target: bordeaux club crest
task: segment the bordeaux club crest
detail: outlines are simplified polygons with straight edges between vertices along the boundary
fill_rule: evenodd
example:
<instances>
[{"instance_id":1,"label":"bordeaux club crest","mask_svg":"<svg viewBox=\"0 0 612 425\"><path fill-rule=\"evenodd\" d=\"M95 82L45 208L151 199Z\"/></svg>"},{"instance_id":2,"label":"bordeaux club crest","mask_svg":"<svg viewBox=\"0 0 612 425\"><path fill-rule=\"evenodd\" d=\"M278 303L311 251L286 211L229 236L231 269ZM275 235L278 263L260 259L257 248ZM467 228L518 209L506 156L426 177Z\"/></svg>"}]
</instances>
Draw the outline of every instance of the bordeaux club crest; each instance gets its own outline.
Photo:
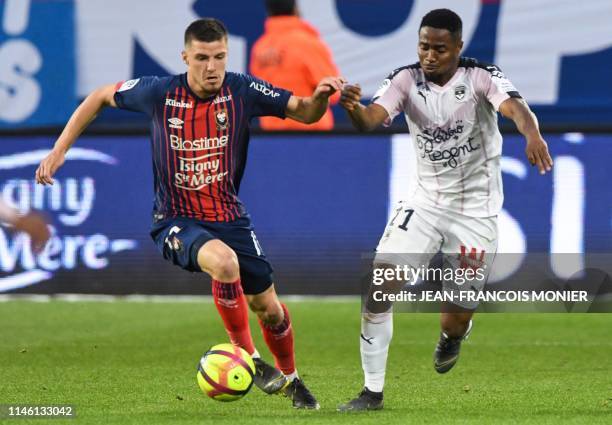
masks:
<instances>
[{"instance_id":1,"label":"bordeaux club crest","mask_svg":"<svg viewBox=\"0 0 612 425\"><path fill-rule=\"evenodd\" d=\"M454 94L457 100L461 101L465 97L466 87L465 85L460 85L456 87L455 90Z\"/></svg>"},{"instance_id":2,"label":"bordeaux club crest","mask_svg":"<svg viewBox=\"0 0 612 425\"><path fill-rule=\"evenodd\" d=\"M221 110L217 111L215 114L215 120L217 129L221 131L227 129L228 127L228 116L226 108Z\"/></svg>"}]
</instances>

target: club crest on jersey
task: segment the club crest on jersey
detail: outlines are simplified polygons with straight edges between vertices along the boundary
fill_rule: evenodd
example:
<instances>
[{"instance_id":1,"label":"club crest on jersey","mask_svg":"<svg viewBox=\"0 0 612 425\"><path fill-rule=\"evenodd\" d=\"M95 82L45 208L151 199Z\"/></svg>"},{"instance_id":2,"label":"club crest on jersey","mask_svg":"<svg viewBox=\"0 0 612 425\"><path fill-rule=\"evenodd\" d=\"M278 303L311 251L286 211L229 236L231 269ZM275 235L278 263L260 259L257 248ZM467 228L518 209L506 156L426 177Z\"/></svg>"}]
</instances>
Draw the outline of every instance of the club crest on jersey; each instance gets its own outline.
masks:
<instances>
[{"instance_id":1,"label":"club crest on jersey","mask_svg":"<svg viewBox=\"0 0 612 425\"><path fill-rule=\"evenodd\" d=\"M460 101L464 99L466 91L466 86L464 85L460 85L456 87L455 86L455 90L454 94L456 98L456 99Z\"/></svg>"},{"instance_id":2,"label":"club crest on jersey","mask_svg":"<svg viewBox=\"0 0 612 425\"><path fill-rule=\"evenodd\" d=\"M215 114L215 118L216 126L218 130L226 130L228 127L228 116L226 108L221 110L216 112Z\"/></svg>"}]
</instances>

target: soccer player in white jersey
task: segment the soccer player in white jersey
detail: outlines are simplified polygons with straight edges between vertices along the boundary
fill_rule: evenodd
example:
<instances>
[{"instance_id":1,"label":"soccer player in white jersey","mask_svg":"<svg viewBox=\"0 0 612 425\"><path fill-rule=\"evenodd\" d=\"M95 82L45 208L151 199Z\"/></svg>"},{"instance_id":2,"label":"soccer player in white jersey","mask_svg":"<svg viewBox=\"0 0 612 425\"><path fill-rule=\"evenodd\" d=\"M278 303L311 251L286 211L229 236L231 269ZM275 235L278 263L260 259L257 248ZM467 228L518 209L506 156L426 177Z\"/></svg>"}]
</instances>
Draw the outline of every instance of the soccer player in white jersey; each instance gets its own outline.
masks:
<instances>
[{"instance_id":1,"label":"soccer player in white jersey","mask_svg":"<svg viewBox=\"0 0 612 425\"><path fill-rule=\"evenodd\" d=\"M383 124L389 124L394 117L403 112L413 141L417 159L416 184L410 197L399 204L377 247L374 268L392 268L403 263L416 268L428 262L438 252L461 263L454 267L475 267L483 269L491 265L497 246L497 216L502 206L503 198L500 164L502 138L497 125L497 111L514 121L519 131L527 139L526 154L529 162L543 174L551 170L552 162L546 143L539 132L537 119L512 84L496 66L459 56L463 47L461 18L449 9L436 9L423 16L419 30L418 63L397 69L390 74L367 107L360 103L361 91L358 85L345 85L340 103L347 111L354 126L361 131L369 131ZM392 305L387 303L366 304L362 314L360 348L365 380L364 388L357 397L338 407L342 411L382 409L383 405L383 390L388 350L392 335ZM442 374L451 369L458 359L460 346L471 330L473 313L477 306L474 302L454 301L442 304L441 335L434 353L434 369ZM443 281L444 291L461 290L457 281ZM485 280L476 280L471 289L481 291Z\"/></svg>"}]
</instances>

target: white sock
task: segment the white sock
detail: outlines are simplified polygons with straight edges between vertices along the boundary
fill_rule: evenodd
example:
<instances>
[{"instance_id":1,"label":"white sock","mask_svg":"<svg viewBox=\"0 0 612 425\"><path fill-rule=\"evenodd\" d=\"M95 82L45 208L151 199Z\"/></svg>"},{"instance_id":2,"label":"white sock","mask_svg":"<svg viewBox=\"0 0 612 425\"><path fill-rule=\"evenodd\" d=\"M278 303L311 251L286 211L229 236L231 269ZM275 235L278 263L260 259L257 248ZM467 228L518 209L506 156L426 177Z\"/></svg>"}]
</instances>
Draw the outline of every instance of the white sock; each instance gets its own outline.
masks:
<instances>
[{"instance_id":1,"label":"white sock","mask_svg":"<svg viewBox=\"0 0 612 425\"><path fill-rule=\"evenodd\" d=\"M251 356L253 359L260 358L261 358L261 357L258 351L255 348L255 350L251 355Z\"/></svg>"},{"instance_id":2,"label":"white sock","mask_svg":"<svg viewBox=\"0 0 612 425\"><path fill-rule=\"evenodd\" d=\"M360 344L361 360L365 378L365 385L370 391L379 392L383 391L385 376L386 364L390 342L392 338L393 328L392 312L378 314L368 313L362 314Z\"/></svg>"},{"instance_id":3,"label":"white sock","mask_svg":"<svg viewBox=\"0 0 612 425\"><path fill-rule=\"evenodd\" d=\"M299 376L296 369L294 372L288 375L285 375L289 382L291 382L295 379L298 378L299 380Z\"/></svg>"}]
</instances>

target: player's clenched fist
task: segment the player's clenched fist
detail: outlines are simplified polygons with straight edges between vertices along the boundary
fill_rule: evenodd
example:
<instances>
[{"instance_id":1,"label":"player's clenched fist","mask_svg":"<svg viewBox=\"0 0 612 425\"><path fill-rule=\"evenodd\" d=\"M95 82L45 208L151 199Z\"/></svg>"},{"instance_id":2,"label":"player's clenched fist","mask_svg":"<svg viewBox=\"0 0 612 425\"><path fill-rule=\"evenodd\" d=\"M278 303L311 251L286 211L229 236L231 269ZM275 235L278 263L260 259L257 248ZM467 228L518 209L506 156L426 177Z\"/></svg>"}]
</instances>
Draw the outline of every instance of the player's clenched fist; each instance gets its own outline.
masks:
<instances>
[{"instance_id":1,"label":"player's clenched fist","mask_svg":"<svg viewBox=\"0 0 612 425\"><path fill-rule=\"evenodd\" d=\"M40 184L47 185L47 184L52 185L54 182L52 177L55 173L63 164L65 160L65 155L62 151L52 150L41 162L35 174L36 182Z\"/></svg>"},{"instance_id":2,"label":"player's clenched fist","mask_svg":"<svg viewBox=\"0 0 612 425\"><path fill-rule=\"evenodd\" d=\"M340 103L342 107L349 111L354 110L356 106L360 103L361 97L361 88L359 84L352 85L346 84L342 90L341 94Z\"/></svg>"}]
</instances>

